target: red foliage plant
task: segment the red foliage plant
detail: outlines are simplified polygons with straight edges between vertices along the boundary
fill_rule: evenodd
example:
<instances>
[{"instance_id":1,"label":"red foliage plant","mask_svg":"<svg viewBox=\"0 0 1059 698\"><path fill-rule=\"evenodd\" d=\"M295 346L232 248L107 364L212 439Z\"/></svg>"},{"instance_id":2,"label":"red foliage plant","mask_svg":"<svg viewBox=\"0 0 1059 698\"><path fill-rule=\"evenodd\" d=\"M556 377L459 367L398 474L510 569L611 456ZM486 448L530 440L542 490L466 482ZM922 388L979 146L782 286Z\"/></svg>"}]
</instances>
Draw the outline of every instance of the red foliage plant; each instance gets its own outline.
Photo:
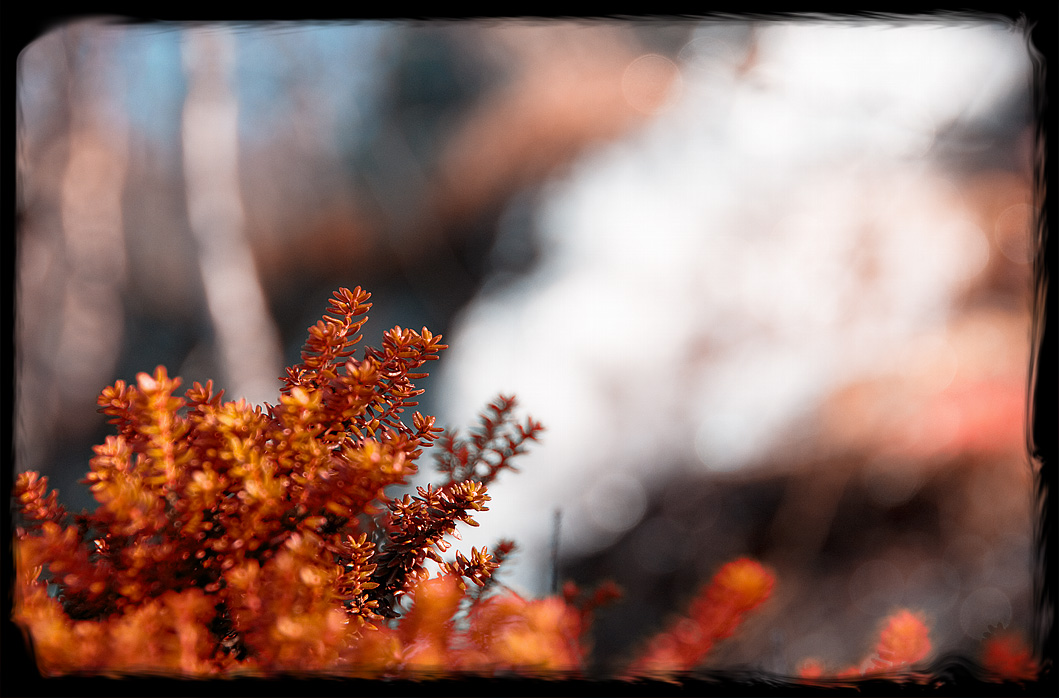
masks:
<instances>
[{"instance_id":1,"label":"red foliage plant","mask_svg":"<svg viewBox=\"0 0 1059 698\"><path fill-rule=\"evenodd\" d=\"M931 655L933 650L929 635L930 630L923 614L906 609L898 609L883 621L873 653L859 663L836 672L829 672L818 659L804 660L799 669L800 678L810 681L841 682L864 677L884 677L925 678L915 670ZM1004 630L992 634L983 641L980 652L981 679L988 681L1025 683L1037 679L1040 666L1019 633Z\"/></svg>"},{"instance_id":2,"label":"red foliage plant","mask_svg":"<svg viewBox=\"0 0 1059 698\"><path fill-rule=\"evenodd\" d=\"M982 664L988 676L997 680L1023 682L1031 681L1037 678L1039 668L1031 650L1019 634L1012 631L1005 630L990 635L983 643L982 654Z\"/></svg>"},{"instance_id":3,"label":"red foliage plant","mask_svg":"<svg viewBox=\"0 0 1059 698\"><path fill-rule=\"evenodd\" d=\"M774 582L773 574L756 561L743 558L724 565L709 584L703 587L691 604L688 615L675 620L669 628L651 640L642 654L628 669L629 676L646 675L658 678L670 678L677 673L689 671L697 666L711 649L714 643L731 635L741 622L744 615L759 606L770 596Z\"/></svg>"},{"instance_id":4,"label":"red foliage plant","mask_svg":"<svg viewBox=\"0 0 1059 698\"><path fill-rule=\"evenodd\" d=\"M930 655L932 647L929 637L929 629L922 615L907 609L901 609L888 616L884 621L873 653L857 665L829 674L818 660L810 659L803 662L799 671L801 678L814 679L826 677L841 679L848 679L871 675L902 673L920 663Z\"/></svg>"},{"instance_id":5,"label":"red foliage plant","mask_svg":"<svg viewBox=\"0 0 1059 698\"><path fill-rule=\"evenodd\" d=\"M383 334L382 348L365 348L361 359L353 358L371 295L359 288L334 292L327 315L311 328L299 364L286 370L277 404L225 403L210 381L177 394L181 381L160 367L129 385L120 380L103 390L97 402L118 432L96 448L86 481L99 505L93 513L69 514L38 472L23 472L15 478L16 564L14 620L22 626L43 675L160 673L195 677L312 672L373 678L420 677L446 674L578 676L587 662L586 632L595 608L620 594L608 583L586 596L569 582L561 596L529 600L495 583L494 572L515 547L512 542L443 559L459 523L475 526L474 512L486 510L487 488L544 429L538 421L515 419L515 398L500 396L488 406L469 436L443 431L419 411L404 419L422 392L414 383L445 346L431 331L394 328ZM716 643L731 635L771 594L775 575L755 560L740 558L724 565L692 601L688 613L647 643L623 676L671 679L702 664ZM839 679L907 669L930 655L928 628L920 616L903 610L886 620L873 655L860 665L831 675ZM1017 637L994 637L985 648L984 664L999 679L1031 680L1037 665ZM442 481L396 499L386 489L408 484L426 447L432 446ZM806 681L825 676L822 664L808 661L800 673Z\"/></svg>"},{"instance_id":6,"label":"red foliage plant","mask_svg":"<svg viewBox=\"0 0 1059 698\"><path fill-rule=\"evenodd\" d=\"M544 429L536 420L514 418L515 398L501 396L486 408L479 426L466 436L440 430L432 417L413 412L423 368L445 348L439 335L397 327L384 333L381 348L365 348L361 359L353 358L371 295L359 288L334 292L327 314L311 328L299 364L287 369L276 405L221 401L223 393L197 383L179 397L180 378L170 378L163 366L102 390L98 403L118 432L96 448L86 481L99 505L93 513L69 514L35 471L16 478L16 621L23 627L44 675L158 673L192 676L318 672L367 677L423 676L433 672L576 674L584 666L591 608L617 595L611 586L578 603L571 587L564 596L530 600L492 583L494 571L514 547L510 542L443 560L458 524L477 525L472 514L486 509L488 486ZM768 597L772 575L755 562L741 561L727 565L694 605L695 639L676 632L651 646L637 667L686 669L702 658L714 642L733 632L742 615ZM443 481L397 499L386 489L409 484L423 450L433 444Z\"/></svg>"}]
</instances>

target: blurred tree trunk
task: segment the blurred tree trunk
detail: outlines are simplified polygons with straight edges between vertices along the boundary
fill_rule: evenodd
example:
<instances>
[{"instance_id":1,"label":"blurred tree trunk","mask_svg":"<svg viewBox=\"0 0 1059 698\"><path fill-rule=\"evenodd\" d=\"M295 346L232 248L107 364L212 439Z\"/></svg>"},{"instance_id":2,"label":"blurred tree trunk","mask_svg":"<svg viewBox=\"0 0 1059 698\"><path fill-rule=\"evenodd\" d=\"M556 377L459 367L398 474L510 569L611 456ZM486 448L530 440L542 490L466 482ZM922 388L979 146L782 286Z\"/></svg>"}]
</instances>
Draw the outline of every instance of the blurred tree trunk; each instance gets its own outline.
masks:
<instances>
[{"instance_id":1,"label":"blurred tree trunk","mask_svg":"<svg viewBox=\"0 0 1059 698\"><path fill-rule=\"evenodd\" d=\"M222 386L235 398L242 397L255 404L274 397L282 362L279 341L247 238L238 169L238 104L231 87L234 52L232 38L220 27L188 30L183 48L189 88L183 115L183 149L187 205L191 230L197 244L199 263L223 378Z\"/></svg>"},{"instance_id":2,"label":"blurred tree trunk","mask_svg":"<svg viewBox=\"0 0 1059 698\"><path fill-rule=\"evenodd\" d=\"M114 106L124 104L124 85L108 67L113 46L102 36L72 28L55 38L54 52L37 51L34 68L54 77L59 84L51 93L56 108L66 112L66 123L54 128L48 138L34 138L34 129L23 123L19 131L21 207L28 219L20 237L18 342L21 349L19 369L19 468L37 467L48 460L47 450L57 432L71 437L89 432L96 426L94 404L98 390L110 379L124 338L123 303L127 269L122 202L128 167L128 126L125 112ZM66 151L63 165L54 157L63 145ZM49 191L58 193L52 200L45 200Z\"/></svg>"}]
</instances>

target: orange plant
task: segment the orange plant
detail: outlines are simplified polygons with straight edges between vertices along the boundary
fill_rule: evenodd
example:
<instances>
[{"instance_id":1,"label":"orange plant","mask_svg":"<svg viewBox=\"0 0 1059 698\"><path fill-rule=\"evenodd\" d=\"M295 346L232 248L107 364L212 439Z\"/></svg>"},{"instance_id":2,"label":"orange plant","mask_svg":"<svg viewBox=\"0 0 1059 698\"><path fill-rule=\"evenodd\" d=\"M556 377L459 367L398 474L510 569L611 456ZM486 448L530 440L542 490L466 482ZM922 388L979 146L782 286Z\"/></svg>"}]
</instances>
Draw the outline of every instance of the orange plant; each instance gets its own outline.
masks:
<instances>
[{"instance_id":1,"label":"orange plant","mask_svg":"<svg viewBox=\"0 0 1059 698\"><path fill-rule=\"evenodd\" d=\"M665 631L653 638L642 653L628 669L628 676L644 675L659 678L670 678L677 673L692 670L704 659L715 643L731 635L741 622L744 615L762 604L770 595L775 581L773 574L756 561L742 558L726 564L717 572L710 584L703 587L691 604L688 615L679 618Z\"/></svg>"},{"instance_id":2,"label":"orange plant","mask_svg":"<svg viewBox=\"0 0 1059 698\"><path fill-rule=\"evenodd\" d=\"M36 472L21 473L16 480L16 621L25 629L42 674L160 672L197 676L240 673L327 672L361 676L420 676L435 672L579 672L586 658L585 634L593 606L615 596L608 586L579 605L573 596L529 600L493 585L493 573L514 546L511 542L443 559L459 524L477 525L472 514L486 509L488 486L544 429L535 420L516 421L514 398L502 396L486 407L478 427L466 436L438 429L433 418L414 411L423 366L444 350L440 335L396 327L384 334L381 348L366 347L360 359L354 358L371 295L359 288L335 291L327 314L311 328L299 363L285 371L277 403L256 407L243 401L225 402L209 381L177 394L181 383L162 367L103 389L98 403L118 432L96 448L86 480L99 506L91 513L68 513ZM741 561L725 566L691 611L702 632L696 644L680 636L679 668L688 668L768 595L773 577L754 562ZM433 444L442 481L398 498L388 490L408 483L425 448ZM666 657L651 655L632 669L661 667ZM431 577L427 560L439 567Z\"/></svg>"},{"instance_id":3,"label":"orange plant","mask_svg":"<svg viewBox=\"0 0 1059 698\"><path fill-rule=\"evenodd\" d=\"M799 677L808 680L846 680L878 675L889 676L899 675L916 676L914 669L930 657L932 650L928 626L923 616L907 609L901 609L887 617L883 623L873 653L859 663L836 672L829 672L818 659L806 659L799 667ZM1040 666L1021 636L1014 632L1004 630L992 634L982 642L980 657L984 680L1026 682L1037 679Z\"/></svg>"},{"instance_id":4,"label":"orange plant","mask_svg":"<svg viewBox=\"0 0 1059 698\"><path fill-rule=\"evenodd\" d=\"M989 677L1000 680L1023 682L1033 680L1037 678L1039 668L1031 650L1024 640L1016 632L1002 631L990 635L983 643L981 659L984 670Z\"/></svg>"},{"instance_id":5,"label":"orange plant","mask_svg":"<svg viewBox=\"0 0 1059 698\"><path fill-rule=\"evenodd\" d=\"M367 347L354 359L371 294L343 288L336 292L323 319L310 328L300 363L286 370L276 405L223 401L210 382L176 393L182 382L160 367L130 384L120 381L102 391L98 403L118 432L96 448L86 481L99 505L93 513L67 513L39 473L23 472L15 479L16 567L14 619L23 627L42 674L157 672L190 676L319 672L366 677L419 677L452 673L578 676L588 658L587 632L594 609L620 595L610 584L585 597L569 582L561 596L529 600L495 583L494 573L515 547L509 542L444 558L459 524L475 526L474 512L486 510L488 487L544 429L536 420L515 420L515 398L500 396L485 408L478 426L467 435L442 431L433 418L414 411L423 366L444 350L440 335L397 327L383 334L382 348ZM726 563L693 599L688 612L647 643L622 676L669 679L702 665L713 648L769 598L776 580L772 572L754 560L742 558ZM871 657L831 676L845 678L907 670L928 658L932 648L924 618L904 609L885 620ZM1012 635L996 635L984 647L983 663L992 677L1030 681L1037 667L1027 647ZM426 447L433 446L441 481L397 498L390 488L408 484ZM807 662L800 673L806 680L827 675L820 662Z\"/></svg>"},{"instance_id":6,"label":"orange plant","mask_svg":"<svg viewBox=\"0 0 1059 698\"><path fill-rule=\"evenodd\" d=\"M875 674L898 673L905 672L926 659L932 651L928 627L922 615L907 609L900 609L887 617L883 623L873 652L858 664L830 674L820 661L815 659L804 660L799 669L799 675L806 679L830 678L847 679Z\"/></svg>"}]
</instances>

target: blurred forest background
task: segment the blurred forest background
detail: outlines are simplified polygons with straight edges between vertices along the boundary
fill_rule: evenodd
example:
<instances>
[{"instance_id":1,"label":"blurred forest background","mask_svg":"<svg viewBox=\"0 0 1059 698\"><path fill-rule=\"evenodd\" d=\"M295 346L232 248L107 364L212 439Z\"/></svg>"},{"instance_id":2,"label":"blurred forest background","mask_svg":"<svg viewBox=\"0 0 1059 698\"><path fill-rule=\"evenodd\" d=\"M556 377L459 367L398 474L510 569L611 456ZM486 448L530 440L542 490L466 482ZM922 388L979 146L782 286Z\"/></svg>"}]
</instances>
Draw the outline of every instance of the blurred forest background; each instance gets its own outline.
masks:
<instances>
[{"instance_id":1,"label":"blurred forest background","mask_svg":"<svg viewBox=\"0 0 1059 698\"><path fill-rule=\"evenodd\" d=\"M926 612L937 652L973 652L984 633L1001 624L1029 632L1033 616L1034 504L1024 432L1030 351L1034 201L1033 50L1020 26L980 21L741 22L740 20L384 22L194 25L77 21L56 28L25 48L18 65L16 467L44 472L74 510L93 506L83 478L92 450L109 433L94 401L103 386L164 364L187 384L214 378L232 400L275 401L282 367L297 362L305 334L336 287L361 285L375 295L365 343L396 324L442 332L451 346L426 382L422 410L461 428L498 392L512 393L549 430L521 467L491 488L492 506L462 547L513 538L521 547L501 579L526 594L550 593L557 555L558 576L590 586L611 578L625 588L625 599L600 611L594 637L598 668L615 667L727 559L749 553L777 570L777 597L710 661L790 674L808 656L840 669L866 655L878 621L899 605Z\"/></svg>"}]
</instances>

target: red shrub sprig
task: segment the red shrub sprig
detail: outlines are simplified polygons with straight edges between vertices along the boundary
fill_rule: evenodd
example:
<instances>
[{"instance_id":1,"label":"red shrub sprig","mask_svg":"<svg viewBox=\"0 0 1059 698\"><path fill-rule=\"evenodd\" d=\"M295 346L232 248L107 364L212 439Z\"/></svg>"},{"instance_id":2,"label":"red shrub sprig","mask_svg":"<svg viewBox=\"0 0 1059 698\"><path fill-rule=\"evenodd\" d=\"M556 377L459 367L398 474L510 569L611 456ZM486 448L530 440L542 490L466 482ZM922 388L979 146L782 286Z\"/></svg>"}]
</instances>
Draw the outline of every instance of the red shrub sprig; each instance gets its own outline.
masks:
<instances>
[{"instance_id":1,"label":"red shrub sprig","mask_svg":"<svg viewBox=\"0 0 1059 698\"><path fill-rule=\"evenodd\" d=\"M1030 647L1017 632L1003 630L991 634L984 640L981 655L981 662L988 677L1001 681L1027 682L1037 678L1040 668Z\"/></svg>"},{"instance_id":2,"label":"red shrub sprig","mask_svg":"<svg viewBox=\"0 0 1059 698\"><path fill-rule=\"evenodd\" d=\"M57 491L48 492L48 479L35 472L30 471L21 473L17 476L13 493L16 510L20 512L22 519L20 523L21 529L20 537L25 536L28 531L38 532L42 526L48 523L58 525L67 519L67 513L64 507L57 502Z\"/></svg>"},{"instance_id":3,"label":"red shrub sprig","mask_svg":"<svg viewBox=\"0 0 1059 698\"><path fill-rule=\"evenodd\" d=\"M906 609L900 609L889 616L883 621L873 653L858 664L833 673L827 671L822 663L816 659L804 660L799 668L799 677L806 679L834 678L841 679L857 678L873 674L890 674L905 673L929 656L932 648L929 636L929 628L922 614Z\"/></svg>"},{"instance_id":4,"label":"red shrub sprig","mask_svg":"<svg viewBox=\"0 0 1059 698\"><path fill-rule=\"evenodd\" d=\"M301 354L302 362L287 369L281 393L285 395L296 387L319 390L325 387L328 381L337 377L336 366L354 353L356 344L362 339L362 335L356 334L367 320L366 314L371 309L370 294L358 286L354 289L340 288L328 302L330 307L320 321L308 329L309 335Z\"/></svg>"},{"instance_id":5,"label":"red shrub sprig","mask_svg":"<svg viewBox=\"0 0 1059 698\"><path fill-rule=\"evenodd\" d=\"M745 557L726 564L718 571L710 583L702 588L692 602L688 614L675 620L668 629L651 640L641 655L633 662L628 670L630 676L644 675L659 678L670 678L676 674L693 669L702 661L717 642L731 635L742 621L744 615L766 601L770 596L775 580L773 573L757 562Z\"/></svg>"},{"instance_id":6,"label":"red shrub sprig","mask_svg":"<svg viewBox=\"0 0 1059 698\"><path fill-rule=\"evenodd\" d=\"M513 412L517 404L516 397L501 395L487 406L486 412L481 415L479 424L473 429L469 437L464 437L454 432L446 432L437 440L436 466L439 471L449 476L449 483L471 480L487 484L493 481L500 471L506 468L516 470L511 462L513 458L525 452L526 441L536 441L545 428L531 417L521 424L514 421Z\"/></svg>"},{"instance_id":7,"label":"red shrub sprig","mask_svg":"<svg viewBox=\"0 0 1059 698\"><path fill-rule=\"evenodd\" d=\"M473 526L478 525L469 512L486 510L485 502L489 500L484 487L474 482L461 482L435 489L419 487L417 496L407 496L390 504L391 513L388 526L389 542L379 556L373 581L378 585L373 594L382 608L395 615L394 606L408 583L423 577L425 560L430 559L439 563L443 562L438 551L445 552L449 546L444 537L453 533L460 522Z\"/></svg>"}]
</instances>

